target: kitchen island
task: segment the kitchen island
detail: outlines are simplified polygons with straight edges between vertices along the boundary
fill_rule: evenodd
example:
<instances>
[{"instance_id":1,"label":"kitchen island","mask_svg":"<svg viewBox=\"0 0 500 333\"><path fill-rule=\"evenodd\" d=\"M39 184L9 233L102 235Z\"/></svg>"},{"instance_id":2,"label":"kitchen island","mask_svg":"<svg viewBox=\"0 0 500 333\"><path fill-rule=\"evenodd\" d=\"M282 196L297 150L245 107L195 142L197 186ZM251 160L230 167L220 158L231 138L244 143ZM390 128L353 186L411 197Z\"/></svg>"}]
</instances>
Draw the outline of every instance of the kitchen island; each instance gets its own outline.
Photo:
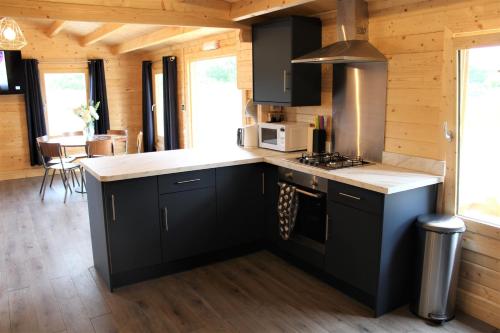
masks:
<instances>
[{"instance_id":1,"label":"kitchen island","mask_svg":"<svg viewBox=\"0 0 500 333\"><path fill-rule=\"evenodd\" d=\"M329 171L291 161L301 153L283 153L262 149L224 148L211 150L191 149L87 159L82 163L86 171L89 213L94 262L96 269L111 289L132 283L266 248L271 250L308 270L374 309L374 315L380 315L408 301L412 273L413 243L412 225L417 215L435 211L436 187L443 177L380 164ZM315 265L308 265L308 255L300 253L287 242L279 239L277 218L278 166L328 179L328 209L325 251Z\"/></svg>"}]
</instances>

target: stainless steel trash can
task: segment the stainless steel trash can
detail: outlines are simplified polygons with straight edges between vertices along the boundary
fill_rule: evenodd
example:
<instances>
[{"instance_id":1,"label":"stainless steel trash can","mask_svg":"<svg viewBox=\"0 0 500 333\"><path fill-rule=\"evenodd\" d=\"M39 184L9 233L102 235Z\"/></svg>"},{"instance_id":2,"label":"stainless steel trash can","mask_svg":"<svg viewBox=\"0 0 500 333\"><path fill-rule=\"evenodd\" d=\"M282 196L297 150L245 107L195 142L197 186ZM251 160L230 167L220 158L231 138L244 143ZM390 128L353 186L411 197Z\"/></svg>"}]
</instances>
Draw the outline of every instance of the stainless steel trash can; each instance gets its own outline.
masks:
<instances>
[{"instance_id":1,"label":"stainless steel trash can","mask_svg":"<svg viewBox=\"0 0 500 333\"><path fill-rule=\"evenodd\" d=\"M417 220L418 238L417 271L415 294L411 306L412 312L418 316L439 324L454 318L455 302L461 251L462 235L466 229L463 221L459 217L442 215L429 214L420 216Z\"/></svg>"}]
</instances>

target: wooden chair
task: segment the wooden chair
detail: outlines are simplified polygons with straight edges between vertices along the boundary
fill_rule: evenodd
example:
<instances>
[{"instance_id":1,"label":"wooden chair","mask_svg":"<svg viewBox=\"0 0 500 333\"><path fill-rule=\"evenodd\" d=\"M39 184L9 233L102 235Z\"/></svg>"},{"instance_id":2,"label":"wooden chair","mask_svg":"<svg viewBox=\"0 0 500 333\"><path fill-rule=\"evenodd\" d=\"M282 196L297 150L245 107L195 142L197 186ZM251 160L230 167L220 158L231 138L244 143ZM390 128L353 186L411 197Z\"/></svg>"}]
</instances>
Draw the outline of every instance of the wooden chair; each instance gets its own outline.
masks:
<instances>
[{"instance_id":1,"label":"wooden chair","mask_svg":"<svg viewBox=\"0 0 500 333\"><path fill-rule=\"evenodd\" d=\"M66 151L66 147L63 147L64 156L69 158L78 159L85 158L87 157L86 153L79 153L68 156ZM82 136L84 135L83 131L70 131L68 132L64 132L63 131L62 136Z\"/></svg>"},{"instance_id":2,"label":"wooden chair","mask_svg":"<svg viewBox=\"0 0 500 333\"><path fill-rule=\"evenodd\" d=\"M40 142L47 142L50 138L46 135L36 138L37 146L37 150L40 156L40 159L48 165L52 165L60 163L60 159L59 158L55 158L49 159L44 158L40 150L40 145L39 147ZM72 162L76 159L72 157L63 157L62 159L63 163L70 163ZM53 169L53 172L51 178L50 187L52 187L53 180L57 169ZM40 187L40 195L42 192L45 180L45 176Z\"/></svg>"},{"instance_id":3,"label":"wooden chair","mask_svg":"<svg viewBox=\"0 0 500 333\"><path fill-rule=\"evenodd\" d=\"M111 130L107 130L107 134L113 135L117 135L124 136L123 138L119 138L114 140L115 144L117 142L123 142L125 146L125 153L128 153L128 132L125 128L125 130L117 130L109 129Z\"/></svg>"},{"instance_id":4,"label":"wooden chair","mask_svg":"<svg viewBox=\"0 0 500 333\"><path fill-rule=\"evenodd\" d=\"M54 170L54 173L59 170L63 184L65 188L65 192L64 203L66 203L68 189L72 194L72 190L68 178L68 173L70 173L73 180L78 180L74 171L79 168L79 164L64 162L61 146L59 143L51 143L40 141L38 143L45 171L41 189L42 200L43 202L46 189L46 179L48 174L50 170ZM49 164L45 161L57 160L58 159L60 163L53 164ZM53 177L51 183L52 186Z\"/></svg>"},{"instance_id":5,"label":"wooden chair","mask_svg":"<svg viewBox=\"0 0 500 333\"><path fill-rule=\"evenodd\" d=\"M137 146L137 153L141 153L142 151L143 132L141 131L140 131L137 136L136 142Z\"/></svg>"},{"instance_id":6,"label":"wooden chair","mask_svg":"<svg viewBox=\"0 0 500 333\"><path fill-rule=\"evenodd\" d=\"M88 158L92 158L106 156L110 156L114 155L113 140L111 139L107 139L105 140L97 140L87 141L86 144L86 148L87 156Z\"/></svg>"}]
</instances>

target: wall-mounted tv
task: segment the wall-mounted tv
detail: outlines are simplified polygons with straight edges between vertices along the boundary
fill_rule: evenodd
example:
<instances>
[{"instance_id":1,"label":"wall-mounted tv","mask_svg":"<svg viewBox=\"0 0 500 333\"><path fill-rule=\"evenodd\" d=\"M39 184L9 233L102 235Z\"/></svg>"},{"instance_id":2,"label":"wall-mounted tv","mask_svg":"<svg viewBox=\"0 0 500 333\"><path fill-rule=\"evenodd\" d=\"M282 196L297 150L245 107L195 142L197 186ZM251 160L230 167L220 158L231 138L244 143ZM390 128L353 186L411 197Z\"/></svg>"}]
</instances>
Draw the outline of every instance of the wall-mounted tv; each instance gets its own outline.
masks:
<instances>
[{"instance_id":1,"label":"wall-mounted tv","mask_svg":"<svg viewBox=\"0 0 500 333\"><path fill-rule=\"evenodd\" d=\"M21 51L4 51L0 50L0 94L20 94L24 93L24 72L22 60Z\"/></svg>"}]
</instances>

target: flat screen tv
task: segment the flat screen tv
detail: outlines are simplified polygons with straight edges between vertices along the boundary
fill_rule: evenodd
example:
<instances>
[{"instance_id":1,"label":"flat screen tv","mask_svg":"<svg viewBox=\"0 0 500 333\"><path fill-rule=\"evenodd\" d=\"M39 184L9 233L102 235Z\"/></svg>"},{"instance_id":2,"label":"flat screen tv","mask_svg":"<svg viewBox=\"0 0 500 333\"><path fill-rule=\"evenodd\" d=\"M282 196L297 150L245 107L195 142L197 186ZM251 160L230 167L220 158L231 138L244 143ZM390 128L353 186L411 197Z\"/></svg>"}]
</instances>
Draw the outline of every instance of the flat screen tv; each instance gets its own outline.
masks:
<instances>
[{"instance_id":1,"label":"flat screen tv","mask_svg":"<svg viewBox=\"0 0 500 333\"><path fill-rule=\"evenodd\" d=\"M24 72L22 60L21 53L20 51L6 51L0 50L0 94L20 94L24 93Z\"/></svg>"}]
</instances>

